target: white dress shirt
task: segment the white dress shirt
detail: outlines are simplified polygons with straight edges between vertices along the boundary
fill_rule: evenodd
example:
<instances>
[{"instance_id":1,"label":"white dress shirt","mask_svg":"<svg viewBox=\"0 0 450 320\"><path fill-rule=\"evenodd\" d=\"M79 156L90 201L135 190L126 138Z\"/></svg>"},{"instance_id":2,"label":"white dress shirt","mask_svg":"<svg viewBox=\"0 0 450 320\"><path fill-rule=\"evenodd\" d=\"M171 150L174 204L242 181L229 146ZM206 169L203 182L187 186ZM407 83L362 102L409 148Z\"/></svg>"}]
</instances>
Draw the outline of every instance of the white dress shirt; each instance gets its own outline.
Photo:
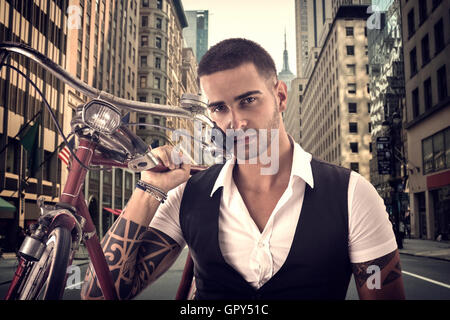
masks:
<instances>
[{"instance_id":1,"label":"white dress shirt","mask_svg":"<svg viewBox=\"0 0 450 320\"><path fill-rule=\"evenodd\" d=\"M314 180L310 163L312 156L301 148L299 144L294 143L293 163L288 185L271 214L263 231L261 233L251 217L245 204L234 182L232 175L234 159L228 160L221 170L211 192L211 196L219 187L223 187L219 217L219 246L225 261L244 277L246 281L255 288L259 288L273 276L281 267L287 258L294 236L302 207L306 184L314 189ZM392 227L385 209L384 202L370 183L353 170L350 176L348 191L349 239L348 243L351 262L356 263L369 261L387 254L398 248L395 239ZM150 226L163 232L172 238L183 248L186 244L179 224L179 210L186 182L169 192L167 201L159 207L152 221Z\"/></svg>"}]
</instances>

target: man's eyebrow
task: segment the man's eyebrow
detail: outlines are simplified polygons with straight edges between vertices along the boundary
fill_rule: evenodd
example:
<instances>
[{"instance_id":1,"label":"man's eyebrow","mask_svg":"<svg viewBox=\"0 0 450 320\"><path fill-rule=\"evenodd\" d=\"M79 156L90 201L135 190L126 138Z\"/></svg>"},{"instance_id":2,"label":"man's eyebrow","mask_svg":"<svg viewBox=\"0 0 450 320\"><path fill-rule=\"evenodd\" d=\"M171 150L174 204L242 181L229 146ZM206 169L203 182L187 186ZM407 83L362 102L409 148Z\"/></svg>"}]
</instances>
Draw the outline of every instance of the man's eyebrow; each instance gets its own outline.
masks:
<instances>
[{"instance_id":1,"label":"man's eyebrow","mask_svg":"<svg viewBox=\"0 0 450 320\"><path fill-rule=\"evenodd\" d=\"M257 94L262 94L262 92L258 90L252 90L254 91L249 91L234 98L234 101L240 100L252 95Z\"/></svg>"},{"instance_id":2,"label":"man's eyebrow","mask_svg":"<svg viewBox=\"0 0 450 320\"><path fill-rule=\"evenodd\" d=\"M258 90L253 90L244 93L240 95L235 97L234 100L235 101L237 101L245 98L252 95L257 94L262 94L262 92ZM216 101L218 102L213 102L208 104L208 106L209 108L225 104L225 102L223 101Z\"/></svg>"}]
</instances>

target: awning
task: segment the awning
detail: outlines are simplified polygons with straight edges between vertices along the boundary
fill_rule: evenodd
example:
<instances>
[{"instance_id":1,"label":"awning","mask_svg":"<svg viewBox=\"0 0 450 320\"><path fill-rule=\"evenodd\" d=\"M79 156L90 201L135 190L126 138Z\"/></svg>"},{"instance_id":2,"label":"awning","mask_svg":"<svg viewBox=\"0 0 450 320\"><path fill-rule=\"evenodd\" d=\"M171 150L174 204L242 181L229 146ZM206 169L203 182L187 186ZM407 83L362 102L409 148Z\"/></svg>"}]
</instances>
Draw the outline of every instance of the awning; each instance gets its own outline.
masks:
<instances>
[{"instance_id":1,"label":"awning","mask_svg":"<svg viewBox=\"0 0 450 320\"><path fill-rule=\"evenodd\" d=\"M103 209L115 215L120 215L122 211L121 209L114 209L106 207L103 207Z\"/></svg>"},{"instance_id":2,"label":"awning","mask_svg":"<svg viewBox=\"0 0 450 320\"><path fill-rule=\"evenodd\" d=\"M16 207L8 202L2 198L0 196L0 211L14 212L16 211Z\"/></svg>"}]
</instances>

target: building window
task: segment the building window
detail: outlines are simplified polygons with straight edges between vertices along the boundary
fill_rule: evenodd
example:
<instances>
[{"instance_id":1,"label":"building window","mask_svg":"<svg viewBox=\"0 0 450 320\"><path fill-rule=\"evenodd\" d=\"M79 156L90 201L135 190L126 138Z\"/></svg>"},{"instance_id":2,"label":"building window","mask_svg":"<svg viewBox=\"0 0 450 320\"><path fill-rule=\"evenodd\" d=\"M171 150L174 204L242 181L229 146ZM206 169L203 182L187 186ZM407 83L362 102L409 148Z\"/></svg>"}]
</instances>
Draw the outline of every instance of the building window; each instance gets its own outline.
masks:
<instances>
[{"instance_id":1,"label":"building window","mask_svg":"<svg viewBox=\"0 0 450 320\"><path fill-rule=\"evenodd\" d=\"M160 69L161 69L161 58L159 57L155 57L155 68Z\"/></svg>"},{"instance_id":2,"label":"building window","mask_svg":"<svg viewBox=\"0 0 450 320\"><path fill-rule=\"evenodd\" d=\"M416 48L415 48L410 51L410 77L413 77L417 72L417 59Z\"/></svg>"},{"instance_id":3,"label":"building window","mask_svg":"<svg viewBox=\"0 0 450 320\"><path fill-rule=\"evenodd\" d=\"M432 1L433 7L432 9L434 10L440 3L441 5L442 0L434 0Z\"/></svg>"},{"instance_id":4,"label":"building window","mask_svg":"<svg viewBox=\"0 0 450 320\"><path fill-rule=\"evenodd\" d=\"M371 103L369 103L371 102L367 103L368 114L370 114L371 110Z\"/></svg>"},{"instance_id":5,"label":"building window","mask_svg":"<svg viewBox=\"0 0 450 320\"><path fill-rule=\"evenodd\" d=\"M358 143L356 142L351 142L350 144L350 148L352 153L358 153Z\"/></svg>"},{"instance_id":6,"label":"building window","mask_svg":"<svg viewBox=\"0 0 450 320\"><path fill-rule=\"evenodd\" d=\"M371 133L372 129L372 124L370 121L368 124L368 133Z\"/></svg>"},{"instance_id":7,"label":"building window","mask_svg":"<svg viewBox=\"0 0 450 320\"><path fill-rule=\"evenodd\" d=\"M156 28L158 29L162 29L162 19L158 17L156 19Z\"/></svg>"},{"instance_id":8,"label":"building window","mask_svg":"<svg viewBox=\"0 0 450 320\"><path fill-rule=\"evenodd\" d=\"M148 16L142 16L141 19L141 27L147 27L148 25Z\"/></svg>"},{"instance_id":9,"label":"building window","mask_svg":"<svg viewBox=\"0 0 450 320\"><path fill-rule=\"evenodd\" d=\"M140 66L142 67L146 67L147 65L147 56L141 56L140 59Z\"/></svg>"},{"instance_id":10,"label":"building window","mask_svg":"<svg viewBox=\"0 0 450 320\"><path fill-rule=\"evenodd\" d=\"M427 0L419 0L419 23L420 25L426 20L427 16L427 3L426 5Z\"/></svg>"},{"instance_id":11,"label":"building window","mask_svg":"<svg viewBox=\"0 0 450 320\"><path fill-rule=\"evenodd\" d=\"M358 123L354 122L350 122L349 125L349 132L352 133L358 133Z\"/></svg>"},{"instance_id":12,"label":"building window","mask_svg":"<svg viewBox=\"0 0 450 320\"><path fill-rule=\"evenodd\" d=\"M355 64L347 64L347 74L350 75L355 75L356 73Z\"/></svg>"},{"instance_id":13,"label":"building window","mask_svg":"<svg viewBox=\"0 0 450 320\"><path fill-rule=\"evenodd\" d=\"M140 88L146 88L147 86L147 77L145 76L140 76Z\"/></svg>"},{"instance_id":14,"label":"building window","mask_svg":"<svg viewBox=\"0 0 450 320\"><path fill-rule=\"evenodd\" d=\"M352 27L348 27L344 28L346 29L346 36L350 36L353 37L354 35L354 28Z\"/></svg>"},{"instance_id":15,"label":"building window","mask_svg":"<svg viewBox=\"0 0 450 320\"><path fill-rule=\"evenodd\" d=\"M444 32L443 26L443 22L442 17L434 26L435 47L435 55L436 55L445 47Z\"/></svg>"},{"instance_id":16,"label":"building window","mask_svg":"<svg viewBox=\"0 0 450 320\"><path fill-rule=\"evenodd\" d=\"M349 95L350 94L356 94L356 83L349 83L347 85Z\"/></svg>"},{"instance_id":17,"label":"building window","mask_svg":"<svg viewBox=\"0 0 450 320\"><path fill-rule=\"evenodd\" d=\"M429 39L428 34L424 36L421 41L422 57L422 66L426 65L429 62L430 58L429 43Z\"/></svg>"},{"instance_id":18,"label":"building window","mask_svg":"<svg viewBox=\"0 0 450 320\"><path fill-rule=\"evenodd\" d=\"M408 37L410 37L414 34L415 30L415 23L414 18L415 20L414 13L414 8L412 8L409 12L407 17L408 23Z\"/></svg>"},{"instance_id":19,"label":"building window","mask_svg":"<svg viewBox=\"0 0 450 320\"><path fill-rule=\"evenodd\" d=\"M156 39L155 43L157 48L161 49L162 47L162 41L160 37L156 37Z\"/></svg>"},{"instance_id":20,"label":"building window","mask_svg":"<svg viewBox=\"0 0 450 320\"><path fill-rule=\"evenodd\" d=\"M163 8L163 0L157 0L157 9L158 9L162 10Z\"/></svg>"},{"instance_id":21,"label":"building window","mask_svg":"<svg viewBox=\"0 0 450 320\"><path fill-rule=\"evenodd\" d=\"M348 103L348 112L351 113L357 113L357 103Z\"/></svg>"},{"instance_id":22,"label":"building window","mask_svg":"<svg viewBox=\"0 0 450 320\"><path fill-rule=\"evenodd\" d=\"M146 118L144 117L139 117L139 123L144 123L146 122ZM145 129L145 126L140 125L139 128L139 129L143 130L141 129Z\"/></svg>"},{"instance_id":23,"label":"building window","mask_svg":"<svg viewBox=\"0 0 450 320\"><path fill-rule=\"evenodd\" d=\"M424 83L424 96L425 106L425 110L429 110L432 106L432 93L431 82L431 78L428 78Z\"/></svg>"},{"instance_id":24,"label":"building window","mask_svg":"<svg viewBox=\"0 0 450 320\"><path fill-rule=\"evenodd\" d=\"M346 49L347 55L354 56L354 46L346 46Z\"/></svg>"},{"instance_id":25,"label":"building window","mask_svg":"<svg viewBox=\"0 0 450 320\"><path fill-rule=\"evenodd\" d=\"M149 0L142 0L142 7L149 7Z\"/></svg>"},{"instance_id":26,"label":"building window","mask_svg":"<svg viewBox=\"0 0 450 320\"><path fill-rule=\"evenodd\" d=\"M444 64L437 72L437 77L438 93L438 97L439 101L443 101L448 97L447 84L447 78L446 67Z\"/></svg>"},{"instance_id":27,"label":"building window","mask_svg":"<svg viewBox=\"0 0 450 320\"><path fill-rule=\"evenodd\" d=\"M148 46L148 36L146 35L142 35L141 38L141 46Z\"/></svg>"},{"instance_id":28,"label":"building window","mask_svg":"<svg viewBox=\"0 0 450 320\"><path fill-rule=\"evenodd\" d=\"M155 80L154 83L154 88L156 89L160 89L161 87L161 79L159 77L155 77L154 80Z\"/></svg>"},{"instance_id":29,"label":"building window","mask_svg":"<svg viewBox=\"0 0 450 320\"><path fill-rule=\"evenodd\" d=\"M444 130L437 133L432 136L422 140L422 152L423 168L424 174L442 170L450 167L450 163L449 159L450 155L450 126Z\"/></svg>"},{"instance_id":30,"label":"building window","mask_svg":"<svg viewBox=\"0 0 450 320\"><path fill-rule=\"evenodd\" d=\"M138 99L140 102L147 102L147 98L144 94L144 96L139 96Z\"/></svg>"},{"instance_id":31,"label":"building window","mask_svg":"<svg viewBox=\"0 0 450 320\"><path fill-rule=\"evenodd\" d=\"M415 118L419 116L419 92L417 87L416 89L412 91L412 100L413 114L413 118Z\"/></svg>"},{"instance_id":32,"label":"building window","mask_svg":"<svg viewBox=\"0 0 450 320\"><path fill-rule=\"evenodd\" d=\"M359 163L352 162L351 164L350 162L350 168L351 170L359 173Z\"/></svg>"}]
</instances>

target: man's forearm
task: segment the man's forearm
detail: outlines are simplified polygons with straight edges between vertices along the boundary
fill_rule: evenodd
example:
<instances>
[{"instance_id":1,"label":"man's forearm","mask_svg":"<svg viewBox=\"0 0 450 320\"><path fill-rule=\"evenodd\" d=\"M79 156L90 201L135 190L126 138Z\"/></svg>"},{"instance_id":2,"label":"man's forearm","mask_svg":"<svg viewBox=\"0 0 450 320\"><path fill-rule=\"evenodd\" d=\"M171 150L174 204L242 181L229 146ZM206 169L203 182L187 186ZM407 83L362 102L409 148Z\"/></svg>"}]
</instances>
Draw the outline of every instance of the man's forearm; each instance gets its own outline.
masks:
<instances>
[{"instance_id":1,"label":"man's forearm","mask_svg":"<svg viewBox=\"0 0 450 320\"><path fill-rule=\"evenodd\" d=\"M142 242L142 238L148 227L160 203L147 193L137 188L127 204L126 208L122 214L113 225L102 240L102 247L113 278L114 283L120 299L128 299L140 292L142 285L139 280L135 278L139 248ZM102 299L102 294L96 276L90 264L82 290L82 298L87 299Z\"/></svg>"}]
</instances>

